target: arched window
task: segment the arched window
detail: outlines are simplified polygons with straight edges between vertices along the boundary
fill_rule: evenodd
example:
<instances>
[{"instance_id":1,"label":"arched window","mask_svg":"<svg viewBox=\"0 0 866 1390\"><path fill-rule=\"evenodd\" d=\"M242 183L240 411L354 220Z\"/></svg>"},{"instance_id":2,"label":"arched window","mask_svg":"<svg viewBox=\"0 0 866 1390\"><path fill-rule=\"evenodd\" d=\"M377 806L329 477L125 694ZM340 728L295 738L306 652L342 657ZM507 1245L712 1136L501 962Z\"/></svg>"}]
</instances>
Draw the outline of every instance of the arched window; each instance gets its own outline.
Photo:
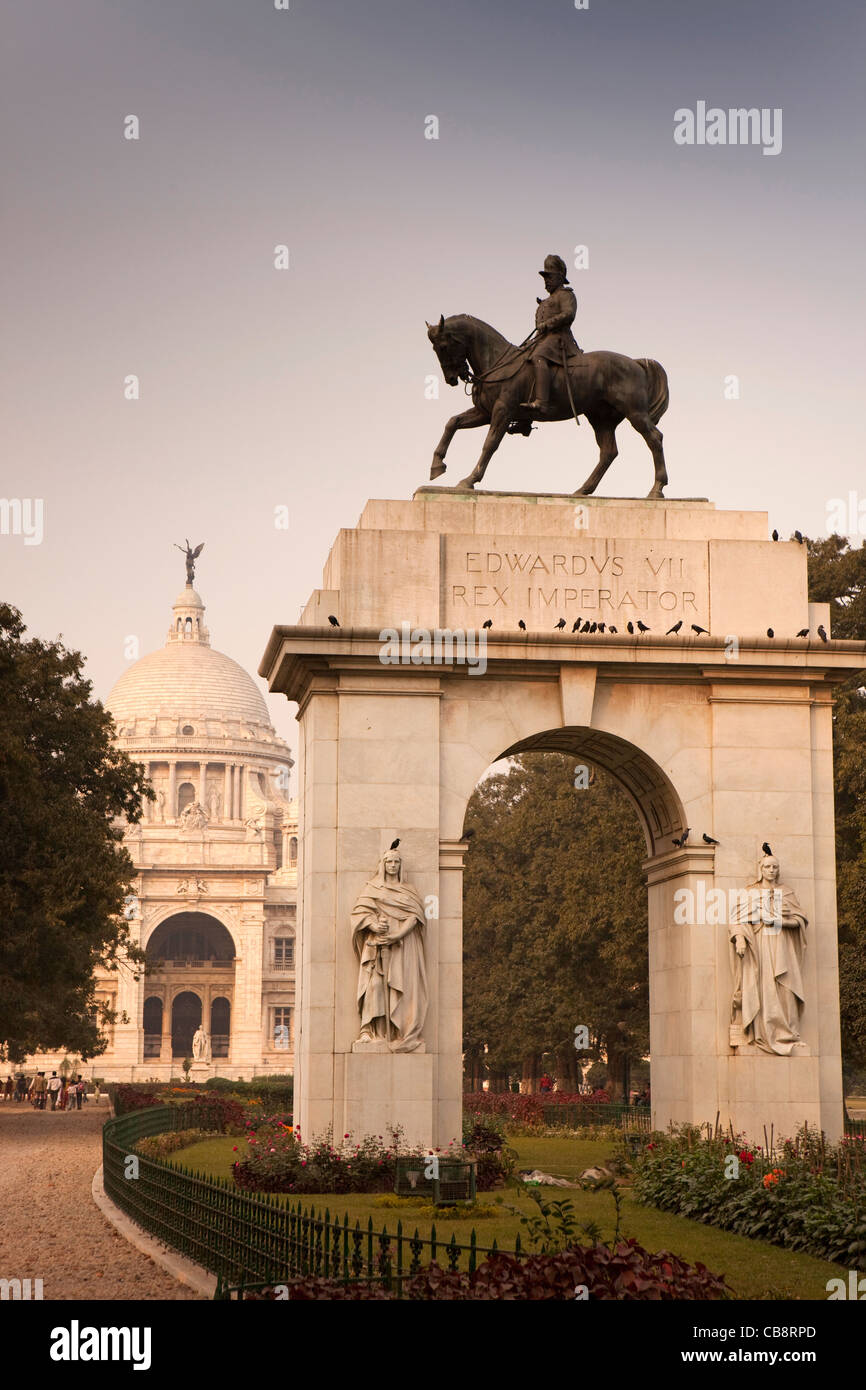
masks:
<instances>
[{"instance_id":1,"label":"arched window","mask_svg":"<svg viewBox=\"0 0 866 1390\"><path fill-rule=\"evenodd\" d=\"M152 996L145 999L143 1010L144 1058L159 1058L161 1049L163 1021L163 1003L161 998L157 996Z\"/></svg>"},{"instance_id":2,"label":"arched window","mask_svg":"<svg viewBox=\"0 0 866 1390\"><path fill-rule=\"evenodd\" d=\"M289 857L290 863L294 864L297 863L298 853L298 840L297 836L292 836L289 841Z\"/></svg>"},{"instance_id":3,"label":"arched window","mask_svg":"<svg viewBox=\"0 0 866 1390\"><path fill-rule=\"evenodd\" d=\"M190 616L185 619L184 630L184 636L192 636L192 620Z\"/></svg>"},{"instance_id":4,"label":"arched window","mask_svg":"<svg viewBox=\"0 0 866 1390\"><path fill-rule=\"evenodd\" d=\"M195 731L193 726L187 724L182 727L182 734L186 736L190 736L194 734Z\"/></svg>"},{"instance_id":5,"label":"arched window","mask_svg":"<svg viewBox=\"0 0 866 1390\"><path fill-rule=\"evenodd\" d=\"M231 1006L229 1000L224 997L218 997L212 1000L211 1009L211 1054L213 1058L227 1058L229 1054Z\"/></svg>"},{"instance_id":6,"label":"arched window","mask_svg":"<svg viewBox=\"0 0 866 1390\"><path fill-rule=\"evenodd\" d=\"M185 808L195 800L195 790L192 783L187 782L182 782L178 789L178 806L177 813L178 817L182 814Z\"/></svg>"}]
</instances>

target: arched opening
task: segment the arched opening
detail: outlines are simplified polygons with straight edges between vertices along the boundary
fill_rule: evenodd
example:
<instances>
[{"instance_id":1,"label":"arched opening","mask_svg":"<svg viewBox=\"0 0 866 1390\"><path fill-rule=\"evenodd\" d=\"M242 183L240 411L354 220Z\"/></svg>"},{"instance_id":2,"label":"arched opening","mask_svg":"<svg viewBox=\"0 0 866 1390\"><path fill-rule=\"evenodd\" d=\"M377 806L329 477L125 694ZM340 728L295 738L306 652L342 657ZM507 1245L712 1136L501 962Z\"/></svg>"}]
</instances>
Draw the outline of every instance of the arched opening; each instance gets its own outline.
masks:
<instances>
[{"instance_id":1,"label":"arched opening","mask_svg":"<svg viewBox=\"0 0 866 1390\"><path fill-rule=\"evenodd\" d=\"M143 1008L144 1058L159 1058L161 1050L163 1023L163 1000L157 996L151 996L145 999Z\"/></svg>"},{"instance_id":2,"label":"arched opening","mask_svg":"<svg viewBox=\"0 0 866 1390\"><path fill-rule=\"evenodd\" d=\"M234 942L226 927L206 913L187 911L172 915L156 927L148 940L145 951L148 970L173 966L179 968L206 965L216 968L231 968L235 958Z\"/></svg>"},{"instance_id":3,"label":"arched opening","mask_svg":"<svg viewBox=\"0 0 866 1390\"><path fill-rule=\"evenodd\" d=\"M202 1021L202 1002L199 996L191 991L183 991L174 998L172 1005L172 1059L192 1057L192 1038Z\"/></svg>"},{"instance_id":4,"label":"arched opening","mask_svg":"<svg viewBox=\"0 0 866 1390\"><path fill-rule=\"evenodd\" d=\"M185 619L184 630L184 636L192 636L192 620L190 616Z\"/></svg>"},{"instance_id":5,"label":"arched opening","mask_svg":"<svg viewBox=\"0 0 866 1390\"><path fill-rule=\"evenodd\" d=\"M298 852L298 836L291 836L289 840L289 860L292 865L297 864Z\"/></svg>"},{"instance_id":6,"label":"arched opening","mask_svg":"<svg viewBox=\"0 0 866 1390\"><path fill-rule=\"evenodd\" d=\"M182 782L178 789L178 797L177 816L180 817L187 806L193 803L195 799L195 790L193 784L189 782Z\"/></svg>"},{"instance_id":7,"label":"arched opening","mask_svg":"<svg viewBox=\"0 0 866 1390\"><path fill-rule=\"evenodd\" d=\"M211 1054L213 1058L227 1058L229 1054L231 1006L228 999L223 996L212 999L211 1008L210 1030L211 1036Z\"/></svg>"},{"instance_id":8,"label":"arched opening","mask_svg":"<svg viewBox=\"0 0 866 1390\"><path fill-rule=\"evenodd\" d=\"M673 844L686 828L682 804L669 779L644 751L616 736L587 728L557 728L511 745L481 778L468 802L464 831L471 831L464 867L464 1088L515 1089L589 1095L601 1089L615 1102L647 1105L653 1042L670 1035L671 1013L677 1009L670 976L659 982L671 950L648 927L662 922L659 905L676 880L669 862L687 853ZM665 865L664 884L653 881L652 869ZM702 848L691 853L705 866L708 852Z\"/></svg>"},{"instance_id":9,"label":"arched opening","mask_svg":"<svg viewBox=\"0 0 866 1390\"><path fill-rule=\"evenodd\" d=\"M666 852L685 827L683 808L673 785L660 768L641 748L613 734L578 725L546 731L516 743L504 751L501 757L508 758L528 751L561 752L607 771L635 804L644 832L648 856Z\"/></svg>"}]
</instances>

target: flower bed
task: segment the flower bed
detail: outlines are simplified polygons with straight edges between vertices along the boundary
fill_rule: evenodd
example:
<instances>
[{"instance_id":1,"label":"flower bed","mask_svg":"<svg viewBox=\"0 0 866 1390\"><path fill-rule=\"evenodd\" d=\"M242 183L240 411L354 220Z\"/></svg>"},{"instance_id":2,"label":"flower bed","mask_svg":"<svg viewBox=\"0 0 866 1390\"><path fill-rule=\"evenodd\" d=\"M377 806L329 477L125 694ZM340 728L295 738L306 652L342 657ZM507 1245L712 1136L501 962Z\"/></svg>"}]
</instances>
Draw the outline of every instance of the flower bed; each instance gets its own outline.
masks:
<instances>
[{"instance_id":1,"label":"flower bed","mask_svg":"<svg viewBox=\"0 0 866 1390\"><path fill-rule=\"evenodd\" d=\"M394 1142L386 1146L381 1137L368 1137L356 1143L347 1133L336 1146L329 1134L308 1144L302 1142L299 1129L294 1129L281 1117L273 1116L259 1121L247 1121L244 1153L233 1165L233 1178L238 1186L252 1191L300 1194L323 1193L383 1193L393 1189L396 1171L396 1148ZM421 1157L424 1151L402 1149L401 1154L416 1153Z\"/></svg>"},{"instance_id":2,"label":"flower bed","mask_svg":"<svg viewBox=\"0 0 866 1390\"><path fill-rule=\"evenodd\" d=\"M306 1144L301 1141L300 1130L292 1128L291 1116L273 1116L246 1120L245 1130L246 1145L237 1145L238 1158L233 1165L234 1182L247 1190L298 1194L351 1193L383 1193L394 1191L397 1153L402 1157L417 1157L423 1169L431 1151L418 1146L410 1149L401 1143L400 1131L393 1131L387 1145L381 1135L357 1141L347 1133L336 1146L330 1134ZM476 1185L480 1192L501 1185L513 1171L516 1154L505 1144L503 1124L491 1116L485 1124L476 1115L465 1118L463 1144L453 1140L444 1150L432 1150L443 1158L476 1159Z\"/></svg>"},{"instance_id":3,"label":"flower bed","mask_svg":"<svg viewBox=\"0 0 866 1390\"><path fill-rule=\"evenodd\" d=\"M685 1127L668 1136L653 1135L647 1144L632 1149L635 1194L641 1202L728 1230L860 1269L866 1269L866 1142L848 1138L832 1146L814 1131L800 1130L795 1140L786 1140L768 1157L761 1148L719 1135L708 1137L693 1128Z\"/></svg>"},{"instance_id":4,"label":"flower bed","mask_svg":"<svg viewBox=\"0 0 866 1390\"><path fill-rule=\"evenodd\" d=\"M515 1124L528 1129L541 1129L544 1125L544 1107L565 1105L580 1106L597 1106L610 1104L610 1096L606 1091L598 1090L588 1096L561 1092L527 1095L510 1092L492 1092L488 1091L465 1093L463 1097L464 1114L474 1116L500 1115Z\"/></svg>"}]
</instances>

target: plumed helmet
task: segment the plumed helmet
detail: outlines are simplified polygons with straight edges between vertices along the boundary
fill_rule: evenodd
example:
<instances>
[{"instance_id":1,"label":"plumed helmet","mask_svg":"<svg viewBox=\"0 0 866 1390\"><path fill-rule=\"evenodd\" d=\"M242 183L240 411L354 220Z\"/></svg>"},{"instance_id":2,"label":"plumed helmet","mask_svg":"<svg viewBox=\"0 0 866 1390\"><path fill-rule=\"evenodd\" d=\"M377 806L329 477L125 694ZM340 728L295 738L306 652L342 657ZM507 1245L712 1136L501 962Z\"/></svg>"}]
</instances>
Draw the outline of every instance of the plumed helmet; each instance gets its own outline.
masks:
<instances>
[{"instance_id":1,"label":"plumed helmet","mask_svg":"<svg viewBox=\"0 0 866 1390\"><path fill-rule=\"evenodd\" d=\"M567 267L563 258L555 254L550 254L545 257L543 270L538 273L542 275L553 272L558 273L562 276L564 283L568 284L567 271Z\"/></svg>"}]
</instances>

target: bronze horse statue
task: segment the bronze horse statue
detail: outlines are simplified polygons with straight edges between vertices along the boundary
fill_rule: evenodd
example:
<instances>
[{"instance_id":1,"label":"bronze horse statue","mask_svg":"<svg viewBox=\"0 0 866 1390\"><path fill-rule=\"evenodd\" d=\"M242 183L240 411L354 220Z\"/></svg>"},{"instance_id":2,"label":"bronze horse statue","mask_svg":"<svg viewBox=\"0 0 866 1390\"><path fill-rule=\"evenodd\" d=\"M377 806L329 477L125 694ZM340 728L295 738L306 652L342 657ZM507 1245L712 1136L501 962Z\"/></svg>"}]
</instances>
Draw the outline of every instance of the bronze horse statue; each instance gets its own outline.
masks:
<instances>
[{"instance_id":1,"label":"bronze horse statue","mask_svg":"<svg viewBox=\"0 0 866 1390\"><path fill-rule=\"evenodd\" d=\"M488 463L507 432L528 435L538 413L522 404L531 396L534 372L527 345L513 346L490 325L470 315L441 316L438 324L426 327L447 383L455 387L460 379L471 384L472 408L450 418L434 453L430 476L431 481L446 471L445 454L456 430L488 426L488 432L478 461L473 471L456 486L469 491L483 479ZM658 421L669 404L667 377L660 363L650 359L634 359L610 351L591 351L569 360L567 381L563 367L553 367L550 407L540 419L564 420L584 414L593 429L600 450L599 463L574 496L591 495L618 454L615 430L625 418L646 441L654 460L655 482L647 497L660 498L668 481Z\"/></svg>"}]
</instances>

